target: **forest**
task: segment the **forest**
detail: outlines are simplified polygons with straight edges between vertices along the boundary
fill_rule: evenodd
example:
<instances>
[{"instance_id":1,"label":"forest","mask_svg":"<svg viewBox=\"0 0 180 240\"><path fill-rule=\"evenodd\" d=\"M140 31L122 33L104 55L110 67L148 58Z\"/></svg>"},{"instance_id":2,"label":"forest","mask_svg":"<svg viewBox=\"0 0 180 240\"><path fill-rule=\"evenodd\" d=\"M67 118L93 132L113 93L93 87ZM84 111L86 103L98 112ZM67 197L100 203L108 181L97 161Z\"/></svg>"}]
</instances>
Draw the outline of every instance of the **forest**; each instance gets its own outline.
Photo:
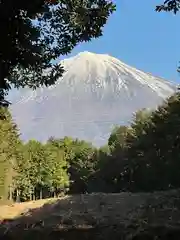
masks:
<instances>
[{"instance_id":1,"label":"forest","mask_svg":"<svg viewBox=\"0 0 180 240\"><path fill-rule=\"evenodd\" d=\"M73 194L99 192L111 193L128 191L133 192L151 192L159 190L166 190L180 187L180 154L179 150L180 146L180 92L177 91L174 95L167 99L163 104L153 111L142 109L136 113L130 126L116 126L110 135L106 146L98 148L90 143L82 140L65 137L61 139L50 138L46 143L42 143L35 140L30 140L26 143L21 141L20 137L20 133L7 107L0 107L1 115L5 117L0 119L0 192L1 200L22 201L26 201L59 196L63 194Z\"/></svg>"}]
</instances>

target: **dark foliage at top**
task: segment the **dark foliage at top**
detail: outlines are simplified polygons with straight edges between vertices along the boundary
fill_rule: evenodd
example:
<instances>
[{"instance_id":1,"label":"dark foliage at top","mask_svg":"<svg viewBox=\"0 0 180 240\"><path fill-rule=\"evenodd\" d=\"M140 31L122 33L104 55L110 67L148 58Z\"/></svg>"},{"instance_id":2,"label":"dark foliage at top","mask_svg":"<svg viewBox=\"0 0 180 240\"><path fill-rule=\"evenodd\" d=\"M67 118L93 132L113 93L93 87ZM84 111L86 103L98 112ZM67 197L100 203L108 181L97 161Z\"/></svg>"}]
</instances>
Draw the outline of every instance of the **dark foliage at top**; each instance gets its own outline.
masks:
<instances>
[{"instance_id":1,"label":"dark foliage at top","mask_svg":"<svg viewBox=\"0 0 180 240\"><path fill-rule=\"evenodd\" d=\"M165 4L159 5L156 7L156 11L160 12L161 11L169 11L167 12L173 11L175 14L179 11L180 7L180 0L165 0L164 3Z\"/></svg>"},{"instance_id":2,"label":"dark foliage at top","mask_svg":"<svg viewBox=\"0 0 180 240\"><path fill-rule=\"evenodd\" d=\"M2 100L5 93L13 86L17 88L27 86L33 88L43 85L47 86L55 83L58 77L62 76L63 70L58 64L54 64L53 60L57 59L60 55L66 55L79 43L85 41L89 41L102 35L102 28L106 22L109 16L115 9L114 3L104 0L89 0L85 1L81 0L56 0L52 1L38 0L29 1L17 0L0 0L0 27L1 31L0 46L0 95Z\"/></svg>"}]
</instances>

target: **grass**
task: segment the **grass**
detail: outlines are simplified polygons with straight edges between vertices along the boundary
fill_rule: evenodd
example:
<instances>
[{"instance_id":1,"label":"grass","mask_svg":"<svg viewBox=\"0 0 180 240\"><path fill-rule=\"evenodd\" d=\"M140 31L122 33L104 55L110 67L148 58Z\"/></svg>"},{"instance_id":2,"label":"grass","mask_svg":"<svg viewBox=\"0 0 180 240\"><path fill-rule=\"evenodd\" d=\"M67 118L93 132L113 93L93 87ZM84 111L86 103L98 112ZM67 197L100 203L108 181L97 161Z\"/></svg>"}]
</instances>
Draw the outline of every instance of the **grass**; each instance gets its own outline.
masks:
<instances>
[{"instance_id":1,"label":"grass","mask_svg":"<svg viewBox=\"0 0 180 240\"><path fill-rule=\"evenodd\" d=\"M11 202L3 204L0 205L0 220L7 219L13 219L25 213L31 209L34 209L42 207L45 204L52 203L58 200L54 198L49 198L51 199L44 199L35 201L31 201L22 203L13 203Z\"/></svg>"},{"instance_id":2,"label":"grass","mask_svg":"<svg viewBox=\"0 0 180 240\"><path fill-rule=\"evenodd\" d=\"M56 199L47 199L16 204L0 206L0 215L1 219L10 219L0 226L0 239L13 239L11 240L20 239L46 239L55 240L59 239L70 240L78 239L87 240L95 239L96 240L104 240L111 239L116 240L125 239L150 239L155 240L154 236L164 236L170 233L172 239L177 239L180 234L180 191L176 190L175 191L151 193L145 194L146 193L133 194L129 193L111 194L97 194L77 195L67 196ZM168 238L156 238L159 239L170 239ZM138 238L133 237L140 235ZM152 238L148 238L151 234ZM144 238L142 236L144 233Z\"/></svg>"}]
</instances>

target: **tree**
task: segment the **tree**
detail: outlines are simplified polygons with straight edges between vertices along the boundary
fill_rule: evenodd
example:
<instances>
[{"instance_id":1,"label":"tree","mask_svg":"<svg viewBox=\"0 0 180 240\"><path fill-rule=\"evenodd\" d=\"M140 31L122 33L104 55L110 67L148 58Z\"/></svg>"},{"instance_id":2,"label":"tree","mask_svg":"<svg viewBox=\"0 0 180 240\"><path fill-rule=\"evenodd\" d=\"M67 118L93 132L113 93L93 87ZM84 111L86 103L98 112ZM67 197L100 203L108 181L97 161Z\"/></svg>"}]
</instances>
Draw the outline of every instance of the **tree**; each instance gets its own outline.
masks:
<instances>
[{"instance_id":1,"label":"tree","mask_svg":"<svg viewBox=\"0 0 180 240\"><path fill-rule=\"evenodd\" d=\"M96 159L94 158L94 154L96 150L92 145L92 144L85 141L81 141L77 139L73 141L72 146L73 158L69 159L70 169L69 167L70 181L71 179L70 192L73 193L83 193L87 192L88 179L90 175L94 172L96 165Z\"/></svg>"},{"instance_id":2,"label":"tree","mask_svg":"<svg viewBox=\"0 0 180 240\"><path fill-rule=\"evenodd\" d=\"M19 192L21 200L23 201L31 199L41 199L45 197L49 197L53 195L55 196L59 192L65 192L69 185L69 177L67 173L68 165L63 153L63 152L58 149L49 142L45 144L39 142L34 140L30 140L29 142L22 147L22 152L23 157L18 159L17 164L17 175L15 179L16 183L16 190Z\"/></svg>"},{"instance_id":3,"label":"tree","mask_svg":"<svg viewBox=\"0 0 180 240\"><path fill-rule=\"evenodd\" d=\"M119 188L119 178L122 183L121 174L124 170L124 166L126 163L125 158L125 154L129 146L127 141L132 134L132 128L127 126L116 126L113 130L108 140L108 146L99 149L96 154L96 161L97 161L94 173L90 175L89 179L88 180L88 189L90 189L90 191L97 192L101 191L102 192L116 192L117 190L117 185Z\"/></svg>"},{"instance_id":4,"label":"tree","mask_svg":"<svg viewBox=\"0 0 180 240\"><path fill-rule=\"evenodd\" d=\"M0 114L2 114L7 119L0 119L0 197L6 200L9 198L11 199L12 197L13 185L13 178L15 175L15 170L16 162L19 156L21 143L20 141L18 132L17 127L13 122L10 114L7 108L1 107L0 108Z\"/></svg>"},{"instance_id":5,"label":"tree","mask_svg":"<svg viewBox=\"0 0 180 240\"><path fill-rule=\"evenodd\" d=\"M113 130L108 140L108 144L112 150L119 148L125 148L126 146L126 139L128 135L131 130L131 128L127 126L116 126Z\"/></svg>"},{"instance_id":6,"label":"tree","mask_svg":"<svg viewBox=\"0 0 180 240\"><path fill-rule=\"evenodd\" d=\"M88 178L92 173L94 170L96 166L96 162L95 153L96 149L92 146L92 144L85 141L81 141L77 139L73 139L69 137L65 137L64 139L55 139L51 138L48 142L58 149L59 149L59 151L63 152L65 158L68 163L68 172L70 181L69 190L70 193L79 193L86 192L87 190L87 186Z\"/></svg>"},{"instance_id":7,"label":"tree","mask_svg":"<svg viewBox=\"0 0 180 240\"><path fill-rule=\"evenodd\" d=\"M102 35L102 28L106 22L110 14L115 10L115 6L112 2L105 0L89 0L85 1L77 0L56 0L52 1L44 0L34 0L30 1L16 0L0 0L0 26L1 30L0 47L0 94L1 100L3 99L5 94L12 86L16 88L28 86L28 87L35 88L43 85L48 86L55 83L55 81L63 74L63 69L59 64L55 64L54 61L61 55L66 55L79 43L85 41L89 41Z\"/></svg>"},{"instance_id":8,"label":"tree","mask_svg":"<svg viewBox=\"0 0 180 240\"><path fill-rule=\"evenodd\" d=\"M150 119L144 123L139 122L139 127L136 126L135 130L138 129L138 133L134 139L132 139L131 144L127 151L125 156L127 160L127 163L123 171L124 175L124 185L126 190L131 191L145 191L166 190L172 188L179 188L180 184L179 178L180 172L180 160L179 150L180 142L180 133L179 129L180 123L180 93L176 93L176 94L169 98L163 105L158 107L156 111L152 112ZM144 128L141 127L142 123ZM139 131L141 128L141 132ZM120 184L119 187L120 190Z\"/></svg>"},{"instance_id":9,"label":"tree","mask_svg":"<svg viewBox=\"0 0 180 240\"><path fill-rule=\"evenodd\" d=\"M151 117L152 111L151 111L147 109L142 109L140 110L135 113L133 121L131 125L132 128L135 132L136 136L139 136L137 135L145 133L144 131L146 126L151 122Z\"/></svg>"},{"instance_id":10,"label":"tree","mask_svg":"<svg viewBox=\"0 0 180 240\"><path fill-rule=\"evenodd\" d=\"M65 155L62 149L57 147L58 146L52 143L54 142L49 141L45 144L45 148L48 155L48 166L51 174L49 188L52 193L53 191L53 195L56 196L57 196L58 193L65 193L68 191L69 187L69 179L68 170L69 166L68 162L65 157Z\"/></svg>"},{"instance_id":11,"label":"tree","mask_svg":"<svg viewBox=\"0 0 180 240\"><path fill-rule=\"evenodd\" d=\"M168 12L173 12L175 15L180 9L180 0L164 0L164 3L160 5L156 6L156 11L159 12L163 11ZM178 67L178 72L180 72L180 67Z\"/></svg>"},{"instance_id":12,"label":"tree","mask_svg":"<svg viewBox=\"0 0 180 240\"><path fill-rule=\"evenodd\" d=\"M156 11L160 12L161 11L168 11L168 12L172 11L176 14L178 10L179 12L180 6L180 1L178 0L165 0L163 4L156 6Z\"/></svg>"}]
</instances>

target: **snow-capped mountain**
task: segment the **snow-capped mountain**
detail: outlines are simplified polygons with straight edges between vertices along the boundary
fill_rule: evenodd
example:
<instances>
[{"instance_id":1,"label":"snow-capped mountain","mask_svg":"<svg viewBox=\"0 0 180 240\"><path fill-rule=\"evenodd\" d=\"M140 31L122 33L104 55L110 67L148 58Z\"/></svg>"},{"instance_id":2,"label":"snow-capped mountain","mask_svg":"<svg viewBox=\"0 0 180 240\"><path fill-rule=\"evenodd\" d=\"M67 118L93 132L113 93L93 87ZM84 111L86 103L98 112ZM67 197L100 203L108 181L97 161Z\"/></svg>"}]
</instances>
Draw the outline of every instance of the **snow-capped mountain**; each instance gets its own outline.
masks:
<instances>
[{"instance_id":1,"label":"snow-capped mountain","mask_svg":"<svg viewBox=\"0 0 180 240\"><path fill-rule=\"evenodd\" d=\"M22 139L27 140L33 138L42 141L46 141L50 136L59 137L70 136L91 141L98 146L106 143L113 126L119 124L129 123L132 117L133 113L142 108L155 108L167 97L171 95L177 89L174 84L136 69L127 65L119 60L108 55L102 54L98 54L87 52L82 52L75 56L64 60L60 63L65 67L65 72L62 78L53 86L46 88L41 88L34 91L28 89L24 89L10 94L10 98L13 103L11 107L12 115L20 129Z\"/></svg>"}]
</instances>

